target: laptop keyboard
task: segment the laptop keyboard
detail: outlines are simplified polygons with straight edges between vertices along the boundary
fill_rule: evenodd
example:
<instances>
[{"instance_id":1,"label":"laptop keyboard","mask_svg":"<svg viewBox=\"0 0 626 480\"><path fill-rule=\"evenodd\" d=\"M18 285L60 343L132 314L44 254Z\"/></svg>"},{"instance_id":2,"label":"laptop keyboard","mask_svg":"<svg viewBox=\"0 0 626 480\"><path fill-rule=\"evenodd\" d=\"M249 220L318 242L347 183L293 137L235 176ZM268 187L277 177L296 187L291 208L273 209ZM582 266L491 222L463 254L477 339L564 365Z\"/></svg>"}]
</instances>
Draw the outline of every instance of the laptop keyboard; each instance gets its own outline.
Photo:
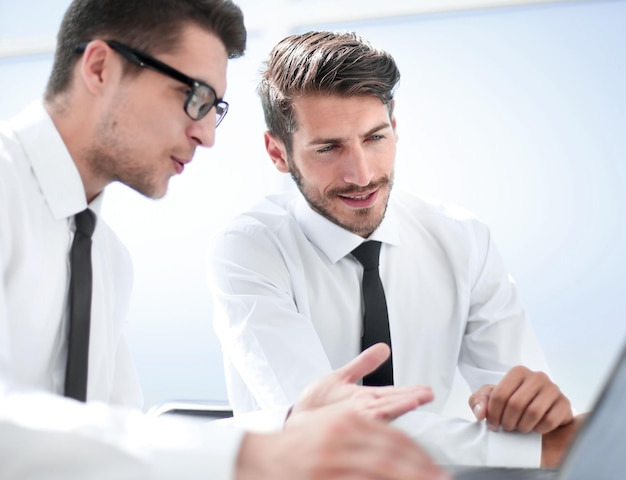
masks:
<instances>
[{"instance_id":1,"label":"laptop keyboard","mask_svg":"<svg viewBox=\"0 0 626 480\"><path fill-rule=\"evenodd\" d=\"M556 480L558 471L553 469L525 468L497 467L471 466L447 466L446 468L453 476L454 480Z\"/></svg>"}]
</instances>

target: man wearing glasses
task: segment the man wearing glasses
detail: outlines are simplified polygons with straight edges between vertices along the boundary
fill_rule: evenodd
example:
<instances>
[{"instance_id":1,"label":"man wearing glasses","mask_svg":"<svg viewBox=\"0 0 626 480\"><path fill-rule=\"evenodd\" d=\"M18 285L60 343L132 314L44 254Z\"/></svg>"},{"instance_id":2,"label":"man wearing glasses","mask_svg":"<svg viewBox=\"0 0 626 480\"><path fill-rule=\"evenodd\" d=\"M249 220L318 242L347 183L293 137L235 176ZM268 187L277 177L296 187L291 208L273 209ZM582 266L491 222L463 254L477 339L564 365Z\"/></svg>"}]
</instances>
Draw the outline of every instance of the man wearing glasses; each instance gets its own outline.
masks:
<instances>
[{"instance_id":1,"label":"man wearing glasses","mask_svg":"<svg viewBox=\"0 0 626 480\"><path fill-rule=\"evenodd\" d=\"M43 103L36 103L0 128L0 459L0 478L143 478L282 479L347 477L397 479L436 478L441 472L407 436L380 420L390 420L432 398L430 390L419 387L380 390L357 387L354 382L378 366L390 352L380 344L317 383L296 403L283 431L261 434L176 419L147 419L137 410L143 398L123 330L132 276L129 254L98 214L105 186L116 180L153 199L165 195L170 177L182 173L199 146L212 147L216 128L228 110L224 100L227 61L244 53L246 34L240 9L227 0L74 0L61 24L54 64ZM281 428L286 412L276 412ZM89 254L88 268L82 260Z\"/></svg>"}]
</instances>

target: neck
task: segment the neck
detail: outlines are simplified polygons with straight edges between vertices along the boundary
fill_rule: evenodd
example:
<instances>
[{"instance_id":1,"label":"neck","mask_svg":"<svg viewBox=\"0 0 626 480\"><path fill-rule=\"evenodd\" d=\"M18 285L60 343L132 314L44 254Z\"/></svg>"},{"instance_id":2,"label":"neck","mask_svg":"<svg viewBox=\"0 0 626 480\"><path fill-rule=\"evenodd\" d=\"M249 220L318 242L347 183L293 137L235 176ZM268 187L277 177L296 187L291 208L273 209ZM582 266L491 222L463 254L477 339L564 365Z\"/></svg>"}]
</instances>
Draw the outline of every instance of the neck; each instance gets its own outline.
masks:
<instances>
[{"instance_id":1,"label":"neck","mask_svg":"<svg viewBox=\"0 0 626 480\"><path fill-rule=\"evenodd\" d=\"M87 153L90 147L91 139L95 138L90 132L91 126L90 119L80 115L73 114L73 112L80 111L79 107L73 107L67 102L62 99L56 98L50 101L46 100L44 106L49 114L67 149L77 169L82 181L85 191L86 203L90 203L96 196L100 194L108 182L98 179L91 170L87 158Z\"/></svg>"}]
</instances>

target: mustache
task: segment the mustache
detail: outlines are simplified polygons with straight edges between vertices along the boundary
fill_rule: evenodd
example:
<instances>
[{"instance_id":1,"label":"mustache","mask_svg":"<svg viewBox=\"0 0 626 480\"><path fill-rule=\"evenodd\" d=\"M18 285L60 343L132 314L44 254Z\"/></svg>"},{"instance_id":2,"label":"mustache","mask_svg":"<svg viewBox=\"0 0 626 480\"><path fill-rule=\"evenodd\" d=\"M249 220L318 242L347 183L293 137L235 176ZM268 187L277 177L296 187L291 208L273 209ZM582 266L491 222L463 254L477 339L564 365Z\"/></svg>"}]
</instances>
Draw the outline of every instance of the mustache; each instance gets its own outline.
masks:
<instances>
[{"instance_id":1,"label":"mustache","mask_svg":"<svg viewBox=\"0 0 626 480\"><path fill-rule=\"evenodd\" d=\"M348 196L357 196L365 194L381 188L386 186L390 184L390 179L387 175L375 181L371 182L367 185L362 187L339 187L329 190L328 194L335 196L339 195Z\"/></svg>"}]
</instances>

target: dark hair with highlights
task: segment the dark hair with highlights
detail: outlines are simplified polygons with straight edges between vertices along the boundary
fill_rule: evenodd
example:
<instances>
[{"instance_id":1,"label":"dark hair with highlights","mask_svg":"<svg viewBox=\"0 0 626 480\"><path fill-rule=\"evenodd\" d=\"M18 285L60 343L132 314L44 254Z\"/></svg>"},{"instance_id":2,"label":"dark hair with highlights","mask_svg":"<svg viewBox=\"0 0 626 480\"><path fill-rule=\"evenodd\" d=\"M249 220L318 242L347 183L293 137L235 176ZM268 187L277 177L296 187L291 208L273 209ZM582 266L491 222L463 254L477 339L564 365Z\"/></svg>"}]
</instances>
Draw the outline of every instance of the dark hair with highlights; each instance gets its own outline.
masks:
<instances>
[{"instance_id":1,"label":"dark hair with highlights","mask_svg":"<svg viewBox=\"0 0 626 480\"><path fill-rule=\"evenodd\" d=\"M293 99L299 96L310 95L375 96L387 105L391 116L393 105L393 92L400 79L400 73L392 56L385 51L375 48L363 38L354 33L320 32L310 32L303 34L289 36L277 44L271 52L257 92L261 97L267 129L286 145L287 153L292 153L292 136L297 128L297 121L293 107Z\"/></svg>"}]
</instances>

